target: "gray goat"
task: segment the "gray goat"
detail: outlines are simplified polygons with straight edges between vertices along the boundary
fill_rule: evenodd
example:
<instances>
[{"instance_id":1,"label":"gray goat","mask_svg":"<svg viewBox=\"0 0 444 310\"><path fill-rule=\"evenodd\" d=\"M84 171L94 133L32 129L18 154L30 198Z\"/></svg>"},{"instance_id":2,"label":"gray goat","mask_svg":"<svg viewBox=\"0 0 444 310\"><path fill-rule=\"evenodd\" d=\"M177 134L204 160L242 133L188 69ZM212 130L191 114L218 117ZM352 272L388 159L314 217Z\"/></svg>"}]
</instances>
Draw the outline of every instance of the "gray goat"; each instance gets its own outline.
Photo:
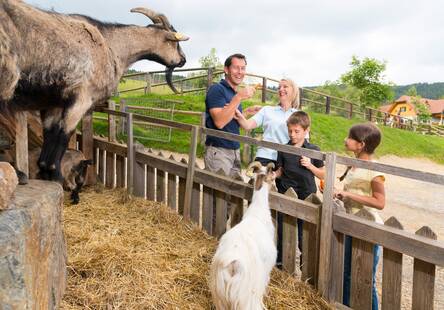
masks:
<instances>
[{"instance_id":1,"label":"gray goat","mask_svg":"<svg viewBox=\"0 0 444 310\"><path fill-rule=\"evenodd\" d=\"M145 8L135 8L130 11L143 14L152 20L154 24L143 27L133 25L109 24L81 15L66 15L37 9L19 0L0 0L0 114L21 110L40 110L43 126L43 146L38 162L41 178L59 181L63 180L60 165L69 140L80 119L97 104L104 103L116 88L122 75L132 63L144 59L152 60L166 66L167 82L174 91L171 80L173 68L183 66L186 60L178 42L189 39L176 32L165 16Z\"/></svg>"}]
</instances>

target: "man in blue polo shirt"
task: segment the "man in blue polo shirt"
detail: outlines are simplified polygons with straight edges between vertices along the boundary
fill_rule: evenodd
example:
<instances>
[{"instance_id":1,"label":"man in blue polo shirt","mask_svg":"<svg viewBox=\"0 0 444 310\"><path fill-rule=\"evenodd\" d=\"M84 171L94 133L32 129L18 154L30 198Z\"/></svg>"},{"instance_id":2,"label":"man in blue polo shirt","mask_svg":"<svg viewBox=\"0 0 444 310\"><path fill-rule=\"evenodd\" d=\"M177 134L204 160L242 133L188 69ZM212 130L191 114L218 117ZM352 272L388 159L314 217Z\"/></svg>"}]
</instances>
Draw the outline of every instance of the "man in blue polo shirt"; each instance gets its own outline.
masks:
<instances>
[{"instance_id":1,"label":"man in blue polo shirt","mask_svg":"<svg viewBox=\"0 0 444 310\"><path fill-rule=\"evenodd\" d=\"M235 54L228 57L224 64L225 79L222 79L219 84L212 85L209 89L205 100L206 106L206 127L231 133L239 134L239 123L233 118L236 110L242 111L241 101L252 97L255 91L254 87L248 87L238 90L238 86L242 83L245 75L247 62L245 56L241 54ZM214 173L222 168L226 175L233 176L238 172L240 173L241 166L240 159L239 142L229 140L208 135L206 141L206 147L204 159L206 168Z\"/></svg>"}]
</instances>

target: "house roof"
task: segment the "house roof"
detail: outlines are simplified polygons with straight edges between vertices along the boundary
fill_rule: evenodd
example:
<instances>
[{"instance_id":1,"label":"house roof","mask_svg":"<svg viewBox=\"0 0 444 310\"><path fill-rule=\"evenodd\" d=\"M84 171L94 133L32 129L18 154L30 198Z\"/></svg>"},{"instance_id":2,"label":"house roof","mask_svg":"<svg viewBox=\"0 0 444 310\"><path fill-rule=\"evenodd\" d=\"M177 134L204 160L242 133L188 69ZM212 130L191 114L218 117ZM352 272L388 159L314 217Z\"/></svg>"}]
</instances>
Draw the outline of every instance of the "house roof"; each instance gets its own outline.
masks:
<instances>
[{"instance_id":1,"label":"house roof","mask_svg":"<svg viewBox=\"0 0 444 310\"><path fill-rule=\"evenodd\" d=\"M433 99L421 98L420 101L425 104L428 105L429 109L432 114L438 114L443 112L444 110L444 99L438 99L440 100ZM382 106L381 105L380 110L384 112L388 112L393 108L395 104L402 103L406 102L405 103L410 105L413 106L412 101L410 96L404 95L400 97L392 104Z\"/></svg>"}]
</instances>

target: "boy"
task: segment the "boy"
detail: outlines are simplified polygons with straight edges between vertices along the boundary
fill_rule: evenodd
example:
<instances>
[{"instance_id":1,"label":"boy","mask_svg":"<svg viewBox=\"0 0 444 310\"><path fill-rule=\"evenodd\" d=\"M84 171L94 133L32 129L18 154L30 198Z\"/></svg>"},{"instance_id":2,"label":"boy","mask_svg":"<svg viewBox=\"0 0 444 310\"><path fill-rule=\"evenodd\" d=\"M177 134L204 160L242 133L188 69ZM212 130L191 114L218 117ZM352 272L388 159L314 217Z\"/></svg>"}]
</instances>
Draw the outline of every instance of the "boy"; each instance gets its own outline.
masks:
<instances>
[{"instance_id":1,"label":"boy","mask_svg":"<svg viewBox=\"0 0 444 310\"><path fill-rule=\"evenodd\" d=\"M323 161L298 155L278 151L276 177L280 179L276 183L279 193L285 193L291 186L297 194L299 199L304 200L312 193L316 193L317 189L315 181L315 176L320 179L324 179L325 171ZM310 149L319 151L321 149L317 145L311 144L304 138L309 134L310 126L310 118L308 114L302 111L297 111L288 118L287 123L288 134L290 138L288 145ZM282 260L282 226L283 218L282 214L278 214L278 257L277 261L278 267ZM303 221L298 219L298 247L302 251L302 227Z\"/></svg>"}]
</instances>

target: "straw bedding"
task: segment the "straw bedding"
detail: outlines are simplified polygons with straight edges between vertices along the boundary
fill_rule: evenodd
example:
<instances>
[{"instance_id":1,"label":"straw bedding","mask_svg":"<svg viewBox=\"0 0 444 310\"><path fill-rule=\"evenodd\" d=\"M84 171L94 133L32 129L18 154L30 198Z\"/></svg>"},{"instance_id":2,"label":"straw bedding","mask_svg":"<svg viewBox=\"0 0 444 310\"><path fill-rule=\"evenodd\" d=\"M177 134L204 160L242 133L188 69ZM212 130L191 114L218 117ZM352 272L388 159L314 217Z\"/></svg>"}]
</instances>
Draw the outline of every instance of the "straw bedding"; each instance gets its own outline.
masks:
<instances>
[{"instance_id":1,"label":"straw bedding","mask_svg":"<svg viewBox=\"0 0 444 310\"><path fill-rule=\"evenodd\" d=\"M68 250L68 283L61 309L212 309L211 297L207 283L210 263L218 242L192 224L184 222L182 218L161 204L141 199L127 200L123 191L109 190L97 193L90 189L81 195L81 203L75 206L65 205L64 212L64 224ZM273 270L271 281L265 302L269 309L329 309L328 304L314 291L307 285L298 281L278 270Z\"/></svg>"}]
</instances>

